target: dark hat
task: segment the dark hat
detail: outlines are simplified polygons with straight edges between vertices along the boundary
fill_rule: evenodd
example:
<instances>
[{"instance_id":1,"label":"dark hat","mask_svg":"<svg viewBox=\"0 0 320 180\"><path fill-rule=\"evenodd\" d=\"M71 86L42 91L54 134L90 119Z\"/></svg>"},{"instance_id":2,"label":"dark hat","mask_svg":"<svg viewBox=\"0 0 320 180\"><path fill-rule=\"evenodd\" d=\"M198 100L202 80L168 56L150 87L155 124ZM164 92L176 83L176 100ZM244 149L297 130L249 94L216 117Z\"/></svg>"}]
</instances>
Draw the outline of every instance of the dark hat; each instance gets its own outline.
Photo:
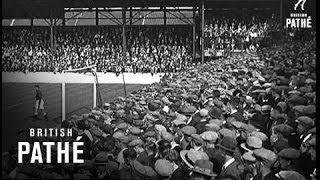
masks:
<instances>
[{"instance_id":1,"label":"dark hat","mask_svg":"<svg viewBox=\"0 0 320 180\"><path fill-rule=\"evenodd\" d=\"M288 148L281 150L278 154L278 156L286 159L298 159L300 156L301 152L299 150L292 148Z\"/></svg>"},{"instance_id":2,"label":"dark hat","mask_svg":"<svg viewBox=\"0 0 320 180\"><path fill-rule=\"evenodd\" d=\"M305 105L307 103L307 99L305 97L295 94L294 94L288 99L288 103L289 102L295 105Z\"/></svg>"},{"instance_id":3,"label":"dark hat","mask_svg":"<svg viewBox=\"0 0 320 180\"><path fill-rule=\"evenodd\" d=\"M199 134L192 134L191 136L193 141L196 142L200 143L204 143L203 139L202 138Z\"/></svg>"},{"instance_id":4,"label":"dark hat","mask_svg":"<svg viewBox=\"0 0 320 180\"><path fill-rule=\"evenodd\" d=\"M273 127L274 132L282 134L284 137L288 137L290 134L294 132L294 129L290 126L286 124L280 124Z\"/></svg>"},{"instance_id":5,"label":"dark hat","mask_svg":"<svg viewBox=\"0 0 320 180\"><path fill-rule=\"evenodd\" d=\"M302 116L298 117L295 121L300 124L307 128L313 127L315 124L313 120L314 119L309 118L311 117L305 116Z\"/></svg>"},{"instance_id":6,"label":"dark hat","mask_svg":"<svg viewBox=\"0 0 320 180\"><path fill-rule=\"evenodd\" d=\"M134 170L141 174L142 174L148 177L156 177L157 175L157 174L153 169L153 168L149 166L145 166L138 161L133 161L133 164Z\"/></svg>"},{"instance_id":7,"label":"dark hat","mask_svg":"<svg viewBox=\"0 0 320 180\"><path fill-rule=\"evenodd\" d=\"M290 148L289 143L288 145L288 141L287 141L282 138L278 138L274 143L273 147L274 145L274 147L277 151L278 152L279 152L284 149L289 148Z\"/></svg>"},{"instance_id":8,"label":"dark hat","mask_svg":"<svg viewBox=\"0 0 320 180\"><path fill-rule=\"evenodd\" d=\"M108 161L109 154L105 152L100 152L100 153L96 155L95 160L95 164L106 164Z\"/></svg>"},{"instance_id":9,"label":"dark hat","mask_svg":"<svg viewBox=\"0 0 320 180\"><path fill-rule=\"evenodd\" d=\"M155 131L148 131L144 133L144 137L152 137L156 135Z\"/></svg>"},{"instance_id":10,"label":"dark hat","mask_svg":"<svg viewBox=\"0 0 320 180\"><path fill-rule=\"evenodd\" d=\"M308 105L304 107L304 109L303 114L306 115L311 115L315 113L316 113L316 106L314 105Z\"/></svg>"},{"instance_id":11,"label":"dark hat","mask_svg":"<svg viewBox=\"0 0 320 180\"><path fill-rule=\"evenodd\" d=\"M237 141L235 140L236 139L229 136L224 136L220 143L220 144L217 145L218 147L230 152L235 152L235 150L237 146Z\"/></svg>"},{"instance_id":12,"label":"dark hat","mask_svg":"<svg viewBox=\"0 0 320 180\"><path fill-rule=\"evenodd\" d=\"M196 161L193 169L191 170L193 171L204 175L213 177L217 176L217 174L213 172L213 164L212 162L208 160L201 159Z\"/></svg>"},{"instance_id":13,"label":"dark hat","mask_svg":"<svg viewBox=\"0 0 320 180\"><path fill-rule=\"evenodd\" d=\"M150 101L148 104L148 109L151 111L155 111L160 108L160 105L157 103L153 101Z\"/></svg>"},{"instance_id":14,"label":"dark hat","mask_svg":"<svg viewBox=\"0 0 320 180\"><path fill-rule=\"evenodd\" d=\"M293 111L294 110L300 114L303 114L304 112L304 110L305 106L303 105L297 105L293 107Z\"/></svg>"}]
</instances>

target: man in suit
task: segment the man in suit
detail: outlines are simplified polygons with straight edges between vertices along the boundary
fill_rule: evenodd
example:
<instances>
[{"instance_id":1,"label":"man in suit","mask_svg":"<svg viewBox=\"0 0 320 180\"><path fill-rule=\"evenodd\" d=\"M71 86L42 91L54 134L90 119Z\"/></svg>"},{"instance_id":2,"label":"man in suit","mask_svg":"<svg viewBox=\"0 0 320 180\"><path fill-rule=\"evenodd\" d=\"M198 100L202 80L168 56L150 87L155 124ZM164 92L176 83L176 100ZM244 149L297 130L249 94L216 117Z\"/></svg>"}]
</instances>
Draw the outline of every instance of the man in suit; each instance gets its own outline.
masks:
<instances>
[{"instance_id":1,"label":"man in suit","mask_svg":"<svg viewBox=\"0 0 320 180\"><path fill-rule=\"evenodd\" d=\"M228 136L224 137L218 145L217 146L222 153L223 153L225 157L225 161L222 167L220 174L220 176L231 175L235 177L237 178L235 179L242 179L241 177L243 173L244 170L243 165L242 165L234 158L234 154L236 150L237 145L237 141L233 138Z\"/></svg>"}]
</instances>

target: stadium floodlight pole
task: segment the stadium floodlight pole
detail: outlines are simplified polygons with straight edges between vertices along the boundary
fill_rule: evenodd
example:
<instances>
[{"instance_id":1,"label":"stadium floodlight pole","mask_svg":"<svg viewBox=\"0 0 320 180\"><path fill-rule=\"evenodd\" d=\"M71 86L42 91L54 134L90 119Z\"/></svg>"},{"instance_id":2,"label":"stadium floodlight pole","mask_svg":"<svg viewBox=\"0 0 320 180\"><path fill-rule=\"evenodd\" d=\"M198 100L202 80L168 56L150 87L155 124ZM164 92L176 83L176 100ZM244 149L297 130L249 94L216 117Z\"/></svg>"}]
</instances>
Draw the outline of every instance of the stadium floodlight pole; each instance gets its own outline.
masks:
<instances>
[{"instance_id":1,"label":"stadium floodlight pole","mask_svg":"<svg viewBox=\"0 0 320 180\"><path fill-rule=\"evenodd\" d=\"M202 50L201 55L201 59L203 64L204 62L204 0L202 1L201 14L202 15L201 22L201 31L202 29L201 34L201 52Z\"/></svg>"}]
</instances>

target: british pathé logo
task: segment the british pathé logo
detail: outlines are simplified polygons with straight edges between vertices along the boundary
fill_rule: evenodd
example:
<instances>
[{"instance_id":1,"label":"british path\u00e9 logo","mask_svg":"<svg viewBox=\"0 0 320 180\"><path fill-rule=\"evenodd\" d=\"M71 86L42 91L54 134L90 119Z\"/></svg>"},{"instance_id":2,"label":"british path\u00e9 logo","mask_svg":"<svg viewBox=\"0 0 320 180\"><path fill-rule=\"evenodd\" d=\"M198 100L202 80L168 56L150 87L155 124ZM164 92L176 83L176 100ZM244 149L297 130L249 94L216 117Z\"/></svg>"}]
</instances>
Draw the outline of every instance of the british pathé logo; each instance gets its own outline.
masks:
<instances>
[{"instance_id":1,"label":"british path\u00e9 logo","mask_svg":"<svg viewBox=\"0 0 320 180\"><path fill-rule=\"evenodd\" d=\"M306 0L298 0L295 4L293 10L294 8L294 12L292 13L290 13L290 18L286 18L286 28L310 28L312 27L311 22L311 16L310 16L306 13L295 12L300 8L298 8L300 5L301 10L304 11L305 11L305 6Z\"/></svg>"},{"instance_id":2,"label":"british path\u00e9 logo","mask_svg":"<svg viewBox=\"0 0 320 180\"><path fill-rule=\"evenodd\" d=\"M304 5L306 1L307 0L297 0L299 1L295 4L294 9L295 10L297 10L297 8L300 4L301 10L306 10L304 9Z\"/></svg>"}]
</instances>

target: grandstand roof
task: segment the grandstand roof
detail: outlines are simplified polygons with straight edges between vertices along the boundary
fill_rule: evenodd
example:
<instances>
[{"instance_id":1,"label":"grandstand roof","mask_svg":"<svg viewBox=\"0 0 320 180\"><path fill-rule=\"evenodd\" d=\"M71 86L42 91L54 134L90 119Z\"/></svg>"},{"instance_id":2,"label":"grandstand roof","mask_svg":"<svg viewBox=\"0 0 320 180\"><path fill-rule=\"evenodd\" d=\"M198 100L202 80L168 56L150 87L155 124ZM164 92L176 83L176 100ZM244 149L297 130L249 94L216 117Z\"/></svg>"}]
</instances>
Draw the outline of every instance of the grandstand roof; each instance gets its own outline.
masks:
<instances>
[{"instance_id":1,"label":"grandstand roof","mask_svg":"<svg viewBox=\"0 0 320 180\"><path fill-rule=\"evenodd\" d=\"M5 18L32 18L30 17L48 18L50 17L50 9L52 13L53 17L62 17L64 13L64 8L83 8L106 7L145 7L178 6L192 6L200 4L201 0L139 0L2 0L2 17ZM275 5L279 4L280 0L205 0L206 6L219 7L274 7Z\"/></svg>"}]
</instances>

